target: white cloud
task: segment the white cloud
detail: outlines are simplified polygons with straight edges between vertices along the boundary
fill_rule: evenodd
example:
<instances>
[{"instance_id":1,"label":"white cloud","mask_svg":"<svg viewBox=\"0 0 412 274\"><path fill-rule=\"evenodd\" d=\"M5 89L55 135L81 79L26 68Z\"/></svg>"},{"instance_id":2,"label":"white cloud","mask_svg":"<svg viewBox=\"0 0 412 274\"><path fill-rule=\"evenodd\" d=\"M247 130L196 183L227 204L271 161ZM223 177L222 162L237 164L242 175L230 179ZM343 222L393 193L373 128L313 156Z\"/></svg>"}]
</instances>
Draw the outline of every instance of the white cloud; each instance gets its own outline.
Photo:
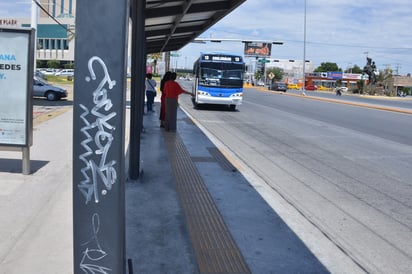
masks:
<instances>
[{"instance_id":1,"label":"white cloud","mask_svg":"<svg viewBox=\"0 0 412 274\"><path fill-rule=\"evenodd\" d=\"M31 1L29 0L23 0L19 1L11 0L0 0L0 18L11 18L9 17L18 18L26 18L30 17L31 13Z\"/></svg>"},{"instance_id":2,"label":"white cloud","mask_svg":"<svg viewBox=\"0 0 412 274\"><path fill-rule=\"evenodd\" d=\"M349 64L363 66L366 62L366 52L372 57L381 70L389 64L394 70L397 66L402 73L412 73L412 37L410 30L412 26L412 18L409 14L412 10L412 4L409 0L345 1L307 0L306 25L306 58L317 64L324 62L335 62L341 67L345 69ZM229 15L203 34L202 37L229 38L276 41L280 40L286 43L282 46L272 46L272 58L303 59L304 9L304 0L281 1L277 0L248 0ZM244 45L237 45L233 43L211 44L193 46L189 45L181 50L182 56L186 56L186 64L189 59L194 60L200 51L215 50L230 50L241 53Z\"/></svg>"},{"instance_id":3,"label":"white cloud","mask_svg":"<svg viewBox=\"0 0 412 274\"><path fill-rule=\"evenodd\" d=\"M306 53L306 58L317 64L324 62L335 62L342 68L356 64L362 67L366 62L366 51L373 58L377 65L381 69L389 65L393 68L399 67L402 74L412 73L412 37L411 33L412 21L412 2L408 0L333 0L306 0L307 5L306 32L307 36ZM248 0L200 36L202 37L231 38L253 40L284 41L284 46L272 46L272 58L303 59L304 9L305 0ZM180 50L181 55L178 65L190 67L201 51L233 51L239 53L243 53L243 44L231 42L226 43L190 44ZM11 17L30 18L31 0L0 0L0 18Z\"/></svg>"}]
</instances>

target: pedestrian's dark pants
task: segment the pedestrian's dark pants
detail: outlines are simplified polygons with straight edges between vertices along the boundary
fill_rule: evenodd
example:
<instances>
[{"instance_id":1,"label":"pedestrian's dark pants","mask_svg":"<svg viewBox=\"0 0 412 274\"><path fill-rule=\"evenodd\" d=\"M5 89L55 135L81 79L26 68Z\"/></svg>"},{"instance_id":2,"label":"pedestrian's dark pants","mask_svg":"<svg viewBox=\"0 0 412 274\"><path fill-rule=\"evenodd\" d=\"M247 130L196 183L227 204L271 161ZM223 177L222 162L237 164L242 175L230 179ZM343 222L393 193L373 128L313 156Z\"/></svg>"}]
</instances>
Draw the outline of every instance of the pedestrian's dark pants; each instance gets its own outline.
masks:
<instances>
[{"instance_id":1,"label":"pedestrian's dark pants","mask_svg":"<svg viewBox=\"0 0 412 274\"><path fill-rule=\"evenodd\" d=\"M155 95L156 94L152 91L146 91L147 103L146 101L147 111L153 111L153 107Z\"/></svg>"},{"instance_id":2,"label":"pedestrian's dark pants","mask_svg":"<svg viewBox=\"0 0 412 274\"><path fill-rule=\"evenodd\" d=\"M166 110L165 117L165 130L168 131L176 131L177 110L178 104L178 100L174 98L166 98L165 101Z\"/></svg>"}]
</instances>

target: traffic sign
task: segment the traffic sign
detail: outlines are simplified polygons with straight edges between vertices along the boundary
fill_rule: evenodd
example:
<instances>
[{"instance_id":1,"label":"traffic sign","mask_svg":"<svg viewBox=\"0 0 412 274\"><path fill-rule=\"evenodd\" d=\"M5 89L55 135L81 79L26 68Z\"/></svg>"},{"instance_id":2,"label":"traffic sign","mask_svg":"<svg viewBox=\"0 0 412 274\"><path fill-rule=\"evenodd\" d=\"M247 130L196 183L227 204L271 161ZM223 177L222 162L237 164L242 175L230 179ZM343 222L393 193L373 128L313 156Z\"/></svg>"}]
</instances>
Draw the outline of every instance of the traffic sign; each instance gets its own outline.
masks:
<instances>
[{"instance_id":1,"label":"traffic sign","mask_svg":"<svg viewBox=\"0 0 412 274\"><path fill-rule=\"evenodd\" d=\"M268 76L271 80L275 77L275 76L271 71Z\"/></svg>"}]
</instances>

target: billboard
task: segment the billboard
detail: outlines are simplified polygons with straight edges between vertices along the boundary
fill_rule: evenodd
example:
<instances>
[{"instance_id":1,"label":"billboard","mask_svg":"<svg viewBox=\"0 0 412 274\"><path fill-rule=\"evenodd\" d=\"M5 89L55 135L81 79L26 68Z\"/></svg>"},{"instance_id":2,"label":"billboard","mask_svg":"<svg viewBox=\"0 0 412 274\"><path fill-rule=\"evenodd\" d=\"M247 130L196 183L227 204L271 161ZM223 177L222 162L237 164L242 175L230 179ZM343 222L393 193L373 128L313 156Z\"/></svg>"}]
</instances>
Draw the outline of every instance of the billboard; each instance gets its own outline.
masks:
<instances>
[{"instance_id":1,"label":"billboard","mask_svg":"<svg viewBox=\"0 0 412 274\"><path fill-rule=\"evenodd\" d=\"M31 90L33 86L34 30L28 29L6 29L0 28L0 145L25 146L31 145L31 125L32 114L31 103Z\"/></svg>"},{"instance_id":2,"label":"billboard","mask_svg":"<svg viewBox=\"0 0 412 274\"><path fill-rule=\"evenodd\" d=\"M270 57L271 55L271 48L272 44L271 43L259 42L245 42L244 54L245 56L264 57Z\"/></svg>"}]
</instances>

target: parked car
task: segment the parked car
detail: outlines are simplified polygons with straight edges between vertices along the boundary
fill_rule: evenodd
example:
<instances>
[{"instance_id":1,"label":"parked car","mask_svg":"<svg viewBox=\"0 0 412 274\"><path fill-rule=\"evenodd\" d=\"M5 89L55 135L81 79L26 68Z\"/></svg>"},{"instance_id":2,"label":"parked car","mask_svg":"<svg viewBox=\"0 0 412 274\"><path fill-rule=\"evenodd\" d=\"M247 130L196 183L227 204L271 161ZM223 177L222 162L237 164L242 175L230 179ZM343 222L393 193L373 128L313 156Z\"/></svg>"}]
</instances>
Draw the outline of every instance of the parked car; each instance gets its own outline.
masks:
<instances>
[{"instance_id":1,"label":"parked car","mask_svg":"<svg viewBox=\"0 0 412 274\"><path fill-rule=\"evenodd\" d=\"M62 70L61 70L55 73L55 76L74 76L74 70L72 69L64 69Z\"/></svg>"},{"instance_id":2,"label":"parked car","mask_svg":"<svg viewBox=\"0 0 412 274\"><path fill-rule=\"evenodd\" d=\"M320 85L322 86L318 86L318 90L325 91L327 91L331 89L324 86Z\"/></svg>"},{"instance_id":3,"label":"parked car","mask_svg":"<svg viewBox=\"0 0 412 274\"><path fill-rule=\"evenodd\" d=\"M41 73L44 75L54 75L56 72L56 70L52 68L49 68L45 69L40 69Z\"/></svg>"},{"instance_id":4,"label":"parked car","mask_svg":"<svg viewBox=\"0 0 412 274\"><path fill-rule=\"evenodd\" d=\"M287 90L287 85L285 83L281 82L276 82L272 85L271 89L277 91L281 91L286 92Z\"/></svg>"},{"instance_id":5,"label":"parked car","mask_svg":"<svg viewBox=\"0 0 412 274\"><path fill-rule=\"evenodd\" d=\"M44 80L40 78L36 77L34 77L33 94L33 96L40 97L44 97L48 99L46 100L52 101L67 97L67 90L64 89L50 84L48 83Z\"/></svg>"},{"instance_id":6,"label":"parked car","mask_svg":"<svg viewBox=\"0 0 412 274\"><path fill-rule=\"evenodd\" d=\"M317 86L315 85L307 85L306 87L305 85L305 90L310 90L308 91L313 90L311 91L316 90L317 90Z\"/></svg>"},{"instance_id":7,"label":"parked car","mask_svg":"<svg viewBox=\"0 0 412 274\"><path fill-rule=\"evenodd\" d=\"M348 92L348 88L346 87L336 87L335 89L335 93L338 88L341 92Z\"/></svg>"},{"instance_id":8,"label":"parked car","mask_svg":"<svg viewBox=\"0 0 412 274\"><path fill-rule=\"evenodd\" d=\"M301 88L297 85L299 84L288 84L287 88L290 89L299 89Z\"/></svg>"}]
</instances>

